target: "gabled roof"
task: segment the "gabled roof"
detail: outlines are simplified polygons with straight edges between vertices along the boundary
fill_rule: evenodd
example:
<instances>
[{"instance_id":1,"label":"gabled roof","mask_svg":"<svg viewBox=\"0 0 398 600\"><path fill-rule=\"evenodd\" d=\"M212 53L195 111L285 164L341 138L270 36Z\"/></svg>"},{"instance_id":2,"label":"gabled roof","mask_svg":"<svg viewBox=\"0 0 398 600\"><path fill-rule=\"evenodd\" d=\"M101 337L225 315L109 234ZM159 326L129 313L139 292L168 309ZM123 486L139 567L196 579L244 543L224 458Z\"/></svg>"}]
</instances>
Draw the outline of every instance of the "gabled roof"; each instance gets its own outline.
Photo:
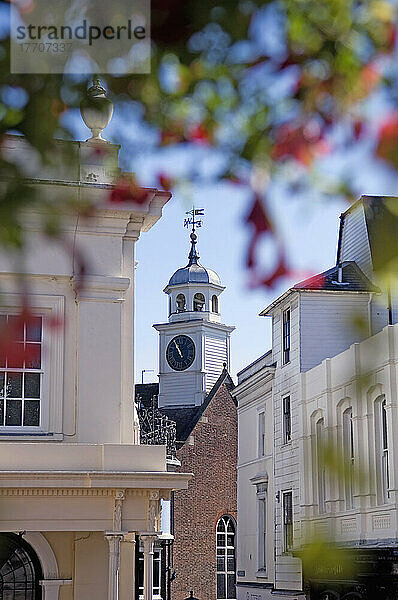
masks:
<instances>
[{"instance_id":1,"label":"gabled roof","mask_svg":"<svg viewBox=\"0 0 398 600\"><path fill-rule=\"evenodd\" d=\"M307 291L344 292L370 292L379 293L380 289L373 284L354 261L346 261L340 265L342 269L342 281L339 282L338 266L337 265L328 270L311 277L296 284L285 292L264 309L260 312L260 316L269 316L272 309L273 309L293 292Z\"/></svg>"},{"instance_id":2,"label":"gabled roof","mask_svg":"<svg viewBox=\"0 0 398 600\"><path fill-rule=\"evenodd\" d=\"M299 290L309 290L344 291L367 292L380 292L380 289L373 284L354 261L346 261L339 266L337 265L328 270L295 284L294 289ZM340 280L339 282L339 268L341 267Z\"/></svg>"},{"instance_id":3,"label":"gabled roof","mask_svg":"<svg viewBox=\"0 0 398 600\"><path fill-rule=\"evenodd\" d=\"M177 442L181 445L186 441L221 386L225 384L226 388L230 391L235 387L233 381L225 367L222 372L203 402L200 406L189 407L156 407L170 419L176 423L177 435ZM136 401L139 397L146 407L151 407L152 397L156 395L156 403L159 390L159 383L153 383L151 384L136 384L135 389ZM235 399L231 397L232 401L236 404Z\"/></svg>"},{"instance_id":4,"label":"gabled roof","mask_svg":"<svg viewBox=\"0 0 398 600\"><path fill-rule=\"evenodd\" d=\"M337 265L340 261L342 233L346 217L361 204L363 205L366 225L367 229L373 269L376 271L382 269L391 261L397 259L398 251L398 197L390 196L366 196L362 197L348 208L340 217L340 227L337 254Z\"/></svg>"}]
</instances>

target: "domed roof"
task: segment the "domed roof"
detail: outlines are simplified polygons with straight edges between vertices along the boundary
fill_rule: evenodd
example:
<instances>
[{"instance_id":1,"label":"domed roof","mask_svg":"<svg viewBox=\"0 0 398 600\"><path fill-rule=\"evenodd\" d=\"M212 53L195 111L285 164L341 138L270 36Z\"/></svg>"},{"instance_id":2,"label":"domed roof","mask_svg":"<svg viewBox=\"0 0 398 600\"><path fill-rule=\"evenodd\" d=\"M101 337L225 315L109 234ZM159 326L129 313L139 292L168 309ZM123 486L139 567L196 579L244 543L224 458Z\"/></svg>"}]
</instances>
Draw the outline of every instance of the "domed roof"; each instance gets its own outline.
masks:
<instances>
[{"instance_id":1,"label":"domed roof","mask_svg":"<svg viewBox=\"0 0 398 600\"><path fill-rule=\"evenodd\" d=\"M198 260L199 256L196 250L196 243L197 237L195 233L191 233L191 249L189 255L189 261L186 266L178 269L171 277L168 284L169 286L186 284L191 283L197 284L200 283L212 284L221 286L221 280L216 272L201 265Z\"/></svg>"},{"instance_id":2,"label":"domed roof","mask_svg":"<svg viewBox=\"0 0 398 600\"><path fill-rule=\"evenodd\" d=\"M221 281L218 275L215 271L204 267L198 263L189 264L184 267L178 269L172 276L169 281L168 285L178 285L190 283L209 283L221 286Z\"/></svg>"}]
</instances>

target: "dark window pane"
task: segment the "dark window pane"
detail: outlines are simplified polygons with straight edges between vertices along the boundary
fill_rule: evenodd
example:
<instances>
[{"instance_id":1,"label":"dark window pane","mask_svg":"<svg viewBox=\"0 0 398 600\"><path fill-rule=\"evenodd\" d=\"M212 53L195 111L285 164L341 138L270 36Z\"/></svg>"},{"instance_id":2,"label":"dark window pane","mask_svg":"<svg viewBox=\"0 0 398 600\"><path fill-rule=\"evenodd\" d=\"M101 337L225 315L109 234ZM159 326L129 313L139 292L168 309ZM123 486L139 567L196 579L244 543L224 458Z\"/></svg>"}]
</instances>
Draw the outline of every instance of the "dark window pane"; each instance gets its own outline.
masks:
<instances>
[{"instance_id":1,"label":"dark window pane","mask_svg":"<svg viewBox=\"0 0 398 600\"><path fill-rule=\"evenodd\" d=\"M217 599L221 600L226 598L225 589L225 576L221 574L217 574Z\"/></svg>"},{"instance_id":2,"label":"dark window pane","mask_svg":"<svg viewBox=\"0 0 398 600\"><path fill-rule=\"evenodd\" d=\"M227 554L230 555L234 555L235 553L235 549L233 548L228 548L227 550Z\"/></svg>"},{"instance_id":3,"label":"dark window pane","mask_svg":"<svg viewBox=\"0 0 398 600\"><path fill-rule=\"evenodd\" d=\"M218 556L217 561L217 571L224 571L225 562L223 558L219 558Z\"/></svg>"},{"instance_id":4,"label":"dark window pane","mask_svg":"<svg viewBox=\"0 0 398 600\"><path fill-rule=\"evenodd\" d=\"M25 349L25 368L39 369L41 366L41 348L40 344L31 343L27 343Z\"/></svg>"},{"instance_id":5,"label":"dark window pane","mask_svg":"<svg viewBox=\"0 0 398 600\"><path fill-rule=\"evenodd\" d=\"M26 326L26 340L33 342L40 342L42 333L42 317L31 317L28 322Z\"/></svg>"},{"instance_id":6,"label":"dark window pane","mask_svg":"<svg viewBox=\"0 0 398 600\"><path fill-rule=\"evenodd\" d=\"M227 570L230 572L235 572L235 557L233 556L228 556L227 565Z\"/></svg>"},{"instance_id":7,"label":"dark window pane","mask_svg":"<svg viewBox=\"0 0 398 600\"><path fill-rule=\"evenodd\" d=\"M40 401L36 400L26 400L24 406L24 415L23 424L26 426L40 426Z\"/></svg>"},{"instance_id":8,"label":"dark window pane","mask_svg":"<svg viewBox=\"0 0 398 600\"><path fill-rule=\"evenodd\" d=\"M11 342L6 349L7 359L7 366L10 368L23 368L24 352L24 346L22 342Z\"/></svg>"},{"instance_id":9,"label":"dark window pane","mask_svg":"<svg viewBox=\"0 0 398 600\"><path fill-rule=\"evenodd\" d=\"M217 532L223 532L224 530L224 523L222 519L220 519L217 525Z\"/></svg>"},{"instance_id":10,"label":"dark window pane","mask_svg":"<svg viewBox=\"0 0 398 600\"><path fill-rule=\"evenodd\" d=\"M227 598L230 599L235 599L236 597L235 584L235 575L229 575L231 574L227 575Z\"/></svg>"},{"instance_id":11,"label":"dark window pane","mask_svg":"<svg viewBox=\"0 0 398 600\"><path fill-rule=\"evenodd\" d=\"M22 409L22 400L8 400L6 406L6 426L17 426L21 425Z\"/></svg>"},{"instance_id":12,"label":"dark window pane","mask_svg":"<svg viewBox=\"0 0 398 600\"><path fill-rule=\"evenodd\" d=\"M227 540L227 545L230 546L234 546L234 537L236 536L229 534L228 533Z\"/></svg>"},{"instance_id":13,"label":"dark window pane","mask_svg":"<svg viewBox=\"0 0 398 600\"><path fill-rule=\"evenodd\" d=\"M7 378L6 395L9 397L18 398L22 398L22 373L7 373Z\"/></svg>"},{"instance_id":14,"label":"dark window pane","mask_svg":"<svg viewBox=\"0 0 398 600\"><path fill-rule=\"evenodd\" d=\"M20 341L24 341L24 325L20 315L9 315L8 320L9 330L11 335L14 340Z\"/></svg>"},{"instance_id":15,"label":"dark window pane","mask_svg":"<svg viewBox=\"0 0 398 600\"><path fill-rule=\"evenodd\" d=\"M222 534L217 534L217 546L225 546L225 536Z\"/></svg>"},{"instance_id":16,"label":"dark window pane","mask_svg":"<svg viewBox=\"0 0 398 600\"><path fill-rule=\"evenodd\" d=\"M4 424L4 399L0 400L0 426L3 426Z\"/></svg>"},{"instance_id":17,"label":"dark window pane","mask_svg":"<svg viewBox=\"0 0 398 600\"><path fill-rule=\"evenodd\" d=\"M228 532L232 532L236 531L234 529L233 523L231 519L228 520L228 524L227 528Z\"/></svg>"},{"instance_id":18,"label":"dark window pane","mask_svg":"<svg viewBox=\"0 0 398 600\"><path fill-rule=\"evenodd\" d=\"M24 378L24 398L40 398L40 377L41 377L40 373L25 373Z\"/></svg>"},{"instance_id":19,"label":"dark window pane","mask_svg":"<svg viewBox=\"0 0 398 600\"><path fill-rule=\"evenodd\" d=\"M5 374L2 372L0 372L0 396L3 397L4 395L4 384Z\"/></svg>"}]
</instances>

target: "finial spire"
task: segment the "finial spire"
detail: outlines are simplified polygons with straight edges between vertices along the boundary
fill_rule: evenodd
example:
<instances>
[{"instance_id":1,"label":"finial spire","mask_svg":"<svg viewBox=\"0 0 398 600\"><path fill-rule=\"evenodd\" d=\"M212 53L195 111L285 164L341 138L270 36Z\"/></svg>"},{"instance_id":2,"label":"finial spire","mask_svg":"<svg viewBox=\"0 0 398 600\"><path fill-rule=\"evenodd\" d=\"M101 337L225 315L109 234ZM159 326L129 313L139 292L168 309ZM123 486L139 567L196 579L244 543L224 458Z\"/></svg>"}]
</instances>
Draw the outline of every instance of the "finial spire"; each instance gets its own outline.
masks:
<instances>
[{"instance_id":1,"label":"finial spire","mask_svg":"<svg viewBox=\"0 0 398 600\"><path fill-rule=\"evenodd\" d=\"M184 219L184 227L188 227L192 224L192 231L190 235L191 243L191 247L190 252L188 256L189 262L189 266L193 264L197 264L200 257L196 249L197 237L195 231L195 227L202 227L202 220L196 220L195 217L204 215L204 209L196 209L193 207L192 211L188 211L185 213L193 216Z\"/></svg>"}]
</instances>

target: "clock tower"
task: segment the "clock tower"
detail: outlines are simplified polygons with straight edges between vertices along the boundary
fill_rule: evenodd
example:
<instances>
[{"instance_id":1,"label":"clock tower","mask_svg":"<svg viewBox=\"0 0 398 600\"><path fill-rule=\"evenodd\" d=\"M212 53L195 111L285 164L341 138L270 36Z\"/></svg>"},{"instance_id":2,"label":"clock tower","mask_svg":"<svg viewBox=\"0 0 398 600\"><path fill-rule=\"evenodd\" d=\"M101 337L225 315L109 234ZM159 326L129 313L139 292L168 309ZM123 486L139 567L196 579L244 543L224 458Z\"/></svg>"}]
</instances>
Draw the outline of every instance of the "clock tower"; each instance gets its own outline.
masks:
<instances>
[{"instance_id":1,"label":"clock tower","mask_svg":"<svg viewBox=\"0 0 398 600\"><path fill-rule=\"evenodd\" d=\"M169 298L169 314L167 323L153 325L159 333L159 390L158 407L175 407L198 406L202 404L205 398L221 374L225 364L229 369L230 347L230 334L235 328L221 323L220 296L224 289L217 273L199 264L199 255L196 248L197 238L194 227L202 223L195 220L195 215L201 214L201 210L191 210L192 219L185 221L192 225L191 246L187 265L179 269L173 274L164 290Z\"/></svg>"}]
</instances>

